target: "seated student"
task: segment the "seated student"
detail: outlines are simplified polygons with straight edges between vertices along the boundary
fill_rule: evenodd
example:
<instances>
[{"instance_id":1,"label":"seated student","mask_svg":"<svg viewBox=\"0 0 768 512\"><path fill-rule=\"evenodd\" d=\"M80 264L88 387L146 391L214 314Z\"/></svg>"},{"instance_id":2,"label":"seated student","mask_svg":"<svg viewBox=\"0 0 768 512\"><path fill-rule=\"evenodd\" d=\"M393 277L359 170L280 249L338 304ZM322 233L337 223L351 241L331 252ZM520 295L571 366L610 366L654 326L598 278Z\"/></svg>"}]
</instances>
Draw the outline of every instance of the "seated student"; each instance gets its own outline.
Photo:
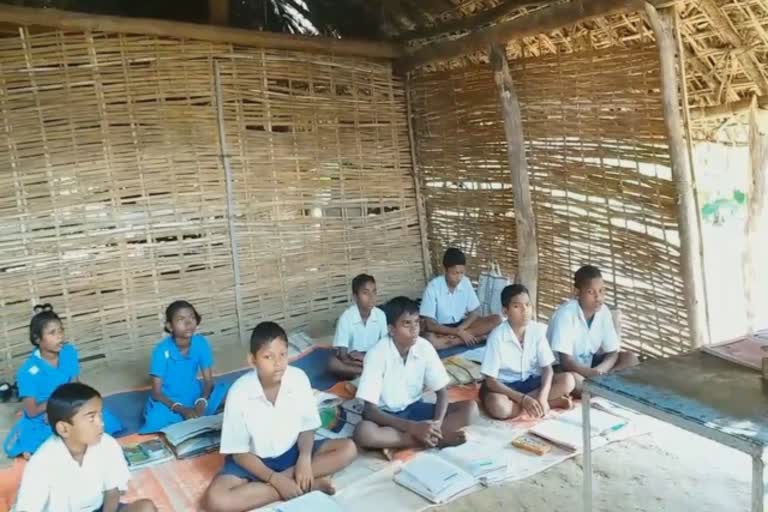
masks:
<instances>
[{"instance_id":1,"label":"seated student","mask_svg":"<svg viewBox=\"0 0 768 512\"><path fill-rule=\"evenodd\" d=\"M561 368L574 374L576 380L575 395L580 396L584 378L601 375L613 370L621 369L637 365L639 360L635 354L619 351L619 341L610 310L604 303L605 289L601 272L596 266L586 265L577 270L574 276L575 298L561 305L550 320L547 336L555 353L559 356Z\"/></svg>"},{"instance_id":2,"label":"seated student","mask_svg":"<svg viewBox=\"0 0 768 512\"><path fill-rule=\"evenodd\" d=\"M381 340L366 354L363 372L356 395L365 402L362 421L356 427L354 437L360 447L379 449L389 458L392 449L416 447L442 447L462 444L467 440L462 428L468 425L477 414L477 404L471 400L448 404L447 388L449 377L434 347L427 341L419 336L420 320L416 303L405 297L396 297L385 306L389 335ZM434 390L437 395L436 404L428 404L421 400L425 389Z\"/></svg>"},{"instance_id":3,"label":"seated student","mask_svg":"<svg viewBox=\"0 0 768 512\"><path fill-rule=\"evenodd\" d=\"M226 455L223 468L210 485L204 498L205 507L208 512L238 512L258 508L275 501L291 499L313 490L319 490L332 495L335 491L329 476L351 463L358 453L351 439L315 441L314 432L321 424L317 404L308 377L301 369L288 365L288 345L286 332L274 322L262 322L254 328L250 342L249 363L255 370L240 377L231 387L225 407L221 437L220 452Z\"/></svg>"},{"instance_id":4,"label":"seated student","mask_svg":"<svg viewBox=\"0 0 768 512\"><path fill-rule=\"evenodd\" d=\"M355 303L347 308L339 318L333 343L336 352L329 361L329 372L343 379L354 379L361 375L363 367L363 359L366 353L376 342L387 334L386 316L382 310L376 306L377 289L375 280L371 275L361 274L352 279L352 290Z\"/></svg>"},{"instance_id":5,"label":"seated student","mask_svg":"<svg viewBox=\"0 0 768 512\"><path fill-rule=\"evenodd\" d=\"M575 384L573 375L566 372L555 375L552 368L555 359L546 336L546 325L531 320L531 307L528 289L520 284L505 286L501 294L502 307L507 320L494 329L489 336L481 369L485 377L480 392L482 403L489 415L498 419L514 418L524 411L533 418L544 417L552 408L569 408L573 405L570 396Z\"/></svg>"},{"instance_id":6,"label":"seated student","mask_svg":"<svg viewBox=\"0 0 768 512\"><path fill-rule=\"evenodd\" d=\"M463 344L473 345L484 340L490 331L501 323L499 315L479 316L480 302L470 281L465 275L466 258L463 252L456 248L448 248L443 257L444 274L431 280L424 291L420 309L423 322L424 337L438 349L442 349Z\"/></svg>"},{"instance_id":7,"label":"seated student","mask_svg":"<svg viewBox=\"0 0 768 512\"><path fill-rule=\"evenodd\" d=\"M50 304L36 305L30 324L30 341L35 348L32 353L17 371L17 380L23 407L22 416L8 435L4 443L4 449L9 458L21 456L28 459L52 434L52 427L46 420L47 401L55 389L60 385L78 380L80 373L79 355L74 345L65 341L63 323ZM116 416L104 410L105 432L113 434L123 429L122 425Z\"/></svg>"},{"instance_id":8,"label":"seated student","mask_svg":"<svg viewBox=\"0 0 768 512\"><path fill-rule=\"evenodd\" d=\"M46 411L48 420L55 434L42 444L25 467L14 510L18 512L61 512L65 511L126 512L153 512L157 509L150 500L141 500L128 504L120 503L120 495L127 490L130 473L121 447L114 438L104 433L103 404L101 397L95 389L80 383L67 383L58 387L49 397Z\"/></svg>"},{"instance_id":9,"label":"seated student","mask_svg":"<svg viewBox=\"0 0 768 512\"><path fill-rule=\"evenodd\" d=\"M154 348L151 359L152 392L145 405L144 416L145 421L139 432L143 434L157 431L169 425L188 419L215 414L224 401L228 387L221 384L214 385L212 371L214 360L213 352L208 340L202 335L194 333L202 319L190 302L179 300L170 304L166 310L166 324L165 329L170 335L165 338ZM198 380L198 374L202 375L203 383Z\"/></svg>"}]
</instances>

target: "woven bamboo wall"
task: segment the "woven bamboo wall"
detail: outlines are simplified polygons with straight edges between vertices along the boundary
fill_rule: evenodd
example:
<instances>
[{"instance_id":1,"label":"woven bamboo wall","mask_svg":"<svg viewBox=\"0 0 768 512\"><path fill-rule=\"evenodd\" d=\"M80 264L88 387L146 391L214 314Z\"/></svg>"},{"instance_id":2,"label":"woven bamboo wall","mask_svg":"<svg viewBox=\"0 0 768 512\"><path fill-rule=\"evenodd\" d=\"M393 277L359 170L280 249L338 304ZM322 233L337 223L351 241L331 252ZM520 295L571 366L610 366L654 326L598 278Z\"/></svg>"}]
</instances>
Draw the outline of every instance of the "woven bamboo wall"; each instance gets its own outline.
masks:
<instances>
[{"instance_id":1,"label":"woven bamboo wall","mask_svg":"<svg viewBox=\"0 0 768 512\"><path fill-rule=\"evenodd\" d=\"M671 178L660 103L657 51L654 47L637 47L626 50L595 51L512 61L510 67L520 100L540 249L539 316L547 320L555 308L571 294L573 271L589 262L602 268L609 284L609 300L624 312L624 337L627 347L652 356L678 352L688 345L683 290L680 274L675 191ZM437 271L443 248L454 243L472 255L470 270L475 275L492 260L513 274L517 256L512 192L501 113L492 73L486 65L415 76L412 94L416 119L417 156L427 209L433 265Z\"/></svg>"},{"instance_id":2,"label":"woven bamboo wall","mask_svg":"<svg viewBox=\"0 0 768 512\"><path fill-rule=\"evenodd\" d=\"M212 62L218 59L223 71L226 134L233 159L236 220L246 328L267 317L295 327L316 319L332 320L347 302L351 277L362 270L375 273L383 296L418 292L423 280L402 85L387 66L358 59L248 49L221 44L102 33L48 33L31 35L23 29L18 37L0 38L0 288L0 361L10 372L31 350L26 330L34 303L51 302L65 317L66 337L77 343L83 356L143 357L162 334L162 311L171 300L184 297L194 303L204 317L201 329L219 342L237 340L225 177L219 149Z\"/></svg>"}]
</instances>

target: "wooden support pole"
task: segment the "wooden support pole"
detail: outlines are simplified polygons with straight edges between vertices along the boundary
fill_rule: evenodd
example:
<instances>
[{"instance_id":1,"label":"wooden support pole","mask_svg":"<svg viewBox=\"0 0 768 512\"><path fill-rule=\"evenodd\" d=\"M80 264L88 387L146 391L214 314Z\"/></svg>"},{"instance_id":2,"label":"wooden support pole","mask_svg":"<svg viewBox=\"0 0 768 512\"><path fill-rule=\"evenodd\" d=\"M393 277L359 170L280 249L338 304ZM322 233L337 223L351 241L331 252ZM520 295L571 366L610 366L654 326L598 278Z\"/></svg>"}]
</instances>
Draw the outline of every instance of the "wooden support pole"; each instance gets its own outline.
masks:
<instances>
[{"instance_id":1,"label":"wooden support pole","mask_svg":"<svg viewBox=\"0 0 768 512\"><path fill-rule=\"evenodd\" d=\"M406 71L433 61L449 59L484 49L495 44L503 44L510 40L545 33L592 18L624 12L642 10L643 0L572 0L571 2L559 3L525 16L489 27L477 30L460 39L438 42L421 47L409 56L402 59L398 64L399 70Z\"/></svg>"},{"instance_id":2,"label":"wooden support pole","mask_svg":"<svg viewBox=\"0 0 768 512\"><path fill-rule=\"evenodd\" d=\"M421 244L425 282L426 283L432 278L432 264L429 249L427 232L427 217L425 211L425 205L421 189L421 179L416 150L413 124L412 101L412 90L410 73L406 77L405 89L406 87L406 108L410 150L412 165L414 183L414 187Z\"/></svg>"},{"instance_id":3,"label":"wooden support pole","mask_svg":"<svg viewBox=\"0 0 768 512\"><path fill-rule=\"evenodd\" d=\"M745 246L743 272L743 277L748 333L754 333L756 326L755 317L758 301L756 295L763 290L768 274L764 269L764 264L757 263L765 261L766 250L764 246L768 238L768 222L766 222L766 195L768 191L768 110L759 108L754 97L750 108L749 123L749 143L751 166L751 173L748 193L748 210L745 231Z\"/></svg>"},{"instance_id":4,"label":"wooden support pole","mask_svg":"<svg viewBox=\"0 0 768 512\"><path fill-rule=\"evenodd\" d=\"M227 26L229 21L230 7L230 0L208 0L209 22L210 24L215 25Z\"/></svg>"},{"instance_id":5,"label":"wooden support pole","mask_svg":"<svg viewBox=\"0 0 768 512\"><path fill-rule=\"evenodd\" d=\"M695 194L683 131L683 124L681 116L678 76L676 70L676 46L673 28L674 22L674 12L669 8L658 10L652 5L646 3L646 14L654 33L660 56L662 97L664 118L671 160L672 176L676 186L680 243L680 256L689 328L692 345L698 347L705 344L707 331L701 255L700 246L702 242L698 235Z\"/></svg>"},{"instance_id":6,"label":"wooden support pole","mask_svg":"<svg viewBox=\"0 0 768 512\"><path fill-rule=\"evenodd\" d=\"M137 34L235 44L263 48L314 52L338 55L388 59L396 59L404 55L402 45L393 43L312 36L302 36L199 24L153 19L95 15L64 11L56 9L29 8L0 4L0 22L7 22L29 27L45 27L65 30Z\"/></svg>"},{"instance_id":7,"label":"wooden support pole","mask_svg":"<svg viewBox=\"0 0 768 512\"><path fill-rule=\"evenodd\" d=\"M500 45L492 45L490 49L490 58L503 115L509 164L512 179L518 252L518 264L517 281L527 287L530 293L530 300L535 312L537 308L538 260L538 248L535 224L535 217L531 199L520 106L509 70L505 49Z\"/></svg>"}]
</instances>

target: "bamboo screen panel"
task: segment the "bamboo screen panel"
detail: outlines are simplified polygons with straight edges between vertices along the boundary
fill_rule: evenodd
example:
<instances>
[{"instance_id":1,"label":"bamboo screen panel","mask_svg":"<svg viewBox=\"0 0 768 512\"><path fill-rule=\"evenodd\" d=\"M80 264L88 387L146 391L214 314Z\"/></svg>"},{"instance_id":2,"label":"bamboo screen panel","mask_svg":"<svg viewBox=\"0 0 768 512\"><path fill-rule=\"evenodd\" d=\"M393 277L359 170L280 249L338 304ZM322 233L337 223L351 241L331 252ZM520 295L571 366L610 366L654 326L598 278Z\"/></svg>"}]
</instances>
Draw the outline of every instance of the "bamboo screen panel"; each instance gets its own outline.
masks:
<instances>
[{"instance_id":1,"label":"bamboo screen panel","mask_svg":"<svg viewBox=\"0 0 768 512\"><path fill-rule=\"evenodd\" d=\"M383 295L417 292L423 282L416 211L408 149L403 86L387 65L352 59L258 51L219 44L104 33L30 33L22 29L17 37L0 38L0 289L0 359L11 372L31 350L27 330L33 304L50 301L63 316L68 338L77 344L83 357L129 358L148 357L149 349L162 335L163 309L175 298L189 299L203 315L202 331L215 336L214 342L235 342L237 335L231 243L227 220L227 194L218 138L212 65L215 58L223 63L226 131L235 166L235 210L247 328L268 317L294 327L335 317L348 301L351 276L363 270L376 274Z\"/></svg>"},{"instance_id":2,"label":"bamboo screen panel","mask_svg":"<svg viewBox=\"0 0 768 512\"><path fill-rule=\"evenodd\" d=\"M607 280L610 302L622 309L624 346L652 357L679 352L689 346L680 266L674 184L671 178L660 100L657 52L654 46L628 49L556 55L510 62L510 67L520 99L540 252L538 311L540 318L548 319L556 307L571 294L573 272L586 262L600 266ZM427 210L433 267L437 268L444 247L454 244L467 250L472 259L470 268L474 275L493 260L510 274L515 272L517 258L513 200L502 117L492 72L486 65L415 76L411 98L416 119L417 155Z\"/></svg>"}]
</instances>

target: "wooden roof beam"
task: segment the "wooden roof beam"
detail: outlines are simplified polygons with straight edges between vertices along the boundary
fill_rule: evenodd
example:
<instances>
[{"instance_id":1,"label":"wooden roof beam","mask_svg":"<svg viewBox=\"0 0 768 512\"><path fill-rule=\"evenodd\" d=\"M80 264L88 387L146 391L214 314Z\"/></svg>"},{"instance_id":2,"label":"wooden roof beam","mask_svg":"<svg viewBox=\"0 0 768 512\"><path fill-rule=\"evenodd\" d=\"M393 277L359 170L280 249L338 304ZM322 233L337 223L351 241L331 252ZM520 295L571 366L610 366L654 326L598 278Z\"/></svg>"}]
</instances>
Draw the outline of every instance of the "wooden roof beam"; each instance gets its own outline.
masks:
<instances>
[{"instance_id":1,"label":"wooden roof beam","mask_svg":"<svg viewBox=\"0 0 768 512\"><path fill-rule=\"evenodd\" d=\"M741 51L741 49L748 47L747 46L732 24L730 20L720 7L712 0L700 0L696 7L700 10L709 18L721 37L730 45L737 50L736 56L745 73L754 83L758 90L762 94L768 94L768 80L761 70L761 65L756 59L752 50Z\"/></svg>"},{"instance_id":2,"label":"wooden roof beam","mask_svg":"<svg viewBox=\"0 0 768 512\"><path fill-rule=\"evenodd\" d=\"M539 10L529 15L474 31L462 38L425 45L400 61L398 67L405 71L434 61L450 59L487 48L494 44L503 44L511 40L545 33L592 18L621 12L642 10L645 4L644 0L574 0L568 3L554 5L548 8Z\"/></svg>"},{"instance_id":3,"label":"wooden roof beam","mask_svg":"<svg viewBox=\"0 0 768 512\"><path fill-rule=\"evenodd\" d=\"M46 27L63 30L145 34L182 39L199 40L264 48L314 52L337 55L387 59L396 59L403 56L404 52L400 44L387 42L330 38L315 36L299 36L287 34L154 19L94 15L51 9L29 8L0 4L0 22L8 22L23 26Z\"/></svg>"},{"instance_id":4,"label":"wooden roof beam","mask_svg":"<svg viewBox=\"0 0 768 512\"><path fill-rule=\"evenodd\" d=\"M422 28L407 32L400 35L400 40L410 40L445 36L454 33L468 30L492 23L500 18L509 14L521 8L533 5L539 5L545 2L545 0L507 0L492 8L480 12L474 15L453 20L430 27Z\"/></svg>"},{"instance_id":5,"label":"wooden roof beam","mask_svg":"<svg viewBox=\"0 0 768 512\"><path fill-rule=\"evenodd\" d=\"M748 98L739 101L723 103L717 105L693 108L690 109L691 117L692 121L702 121L733 116L748 112L751 106L752 98ZM755 98L758 107L762 109L768 109L768 96L758 96Z\"/></svg>"}]
</instances>

